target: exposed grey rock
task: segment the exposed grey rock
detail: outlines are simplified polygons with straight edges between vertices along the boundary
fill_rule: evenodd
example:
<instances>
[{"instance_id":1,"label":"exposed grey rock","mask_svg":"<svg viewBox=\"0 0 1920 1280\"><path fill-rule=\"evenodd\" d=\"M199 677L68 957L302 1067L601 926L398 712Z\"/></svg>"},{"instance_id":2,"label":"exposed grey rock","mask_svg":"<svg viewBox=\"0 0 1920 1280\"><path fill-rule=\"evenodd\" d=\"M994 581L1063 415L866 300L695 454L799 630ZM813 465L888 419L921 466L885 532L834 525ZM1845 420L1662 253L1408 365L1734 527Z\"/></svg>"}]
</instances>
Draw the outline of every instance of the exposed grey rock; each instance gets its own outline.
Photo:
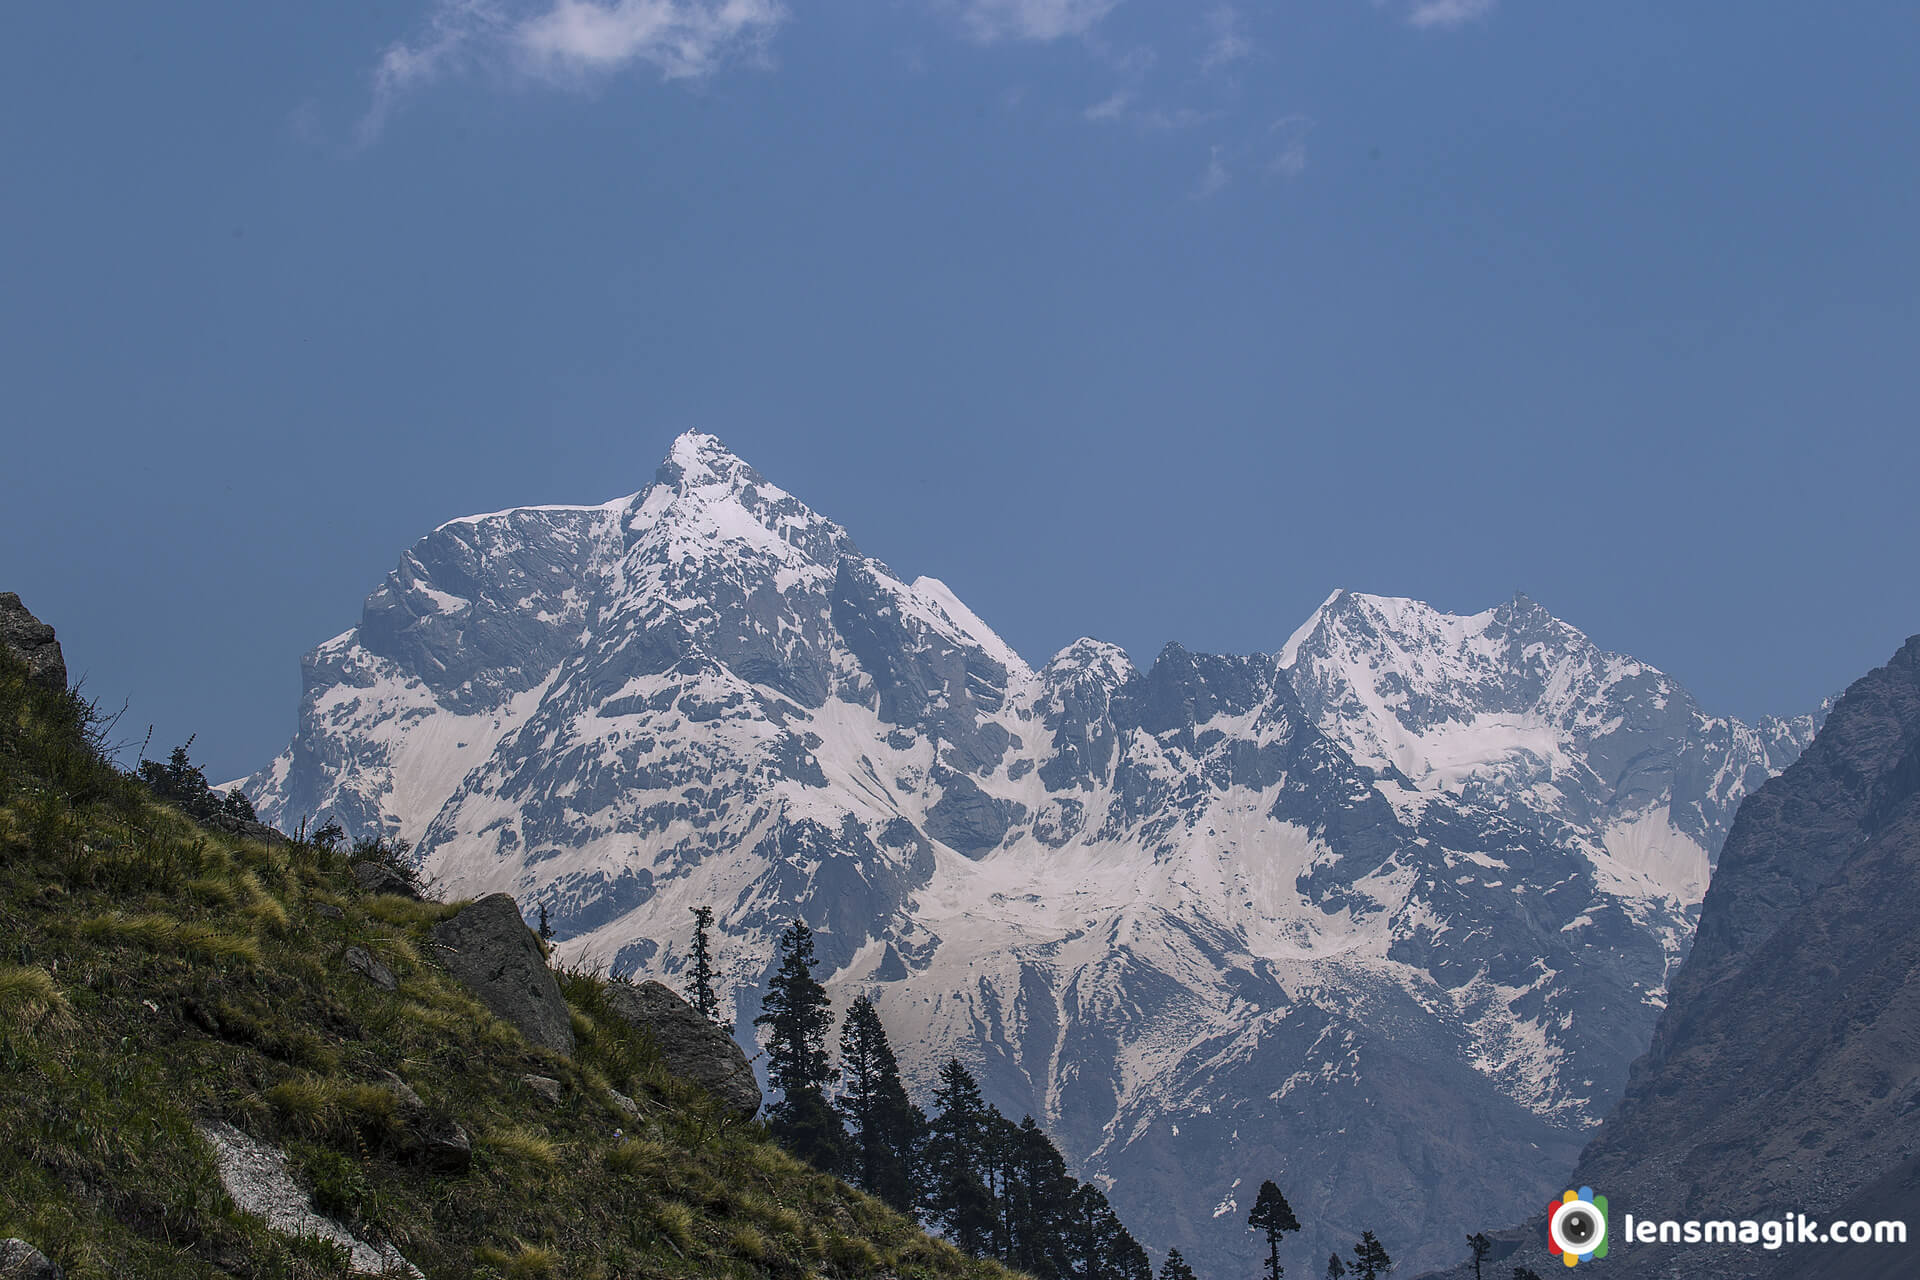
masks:
<instances>
[{"instance_id":1,"label":"exposed grey rock","mask_svg":"<svg viewBox=\"0 0 1920 1280\"><path fill-rule=\"evenodd\" d=\"M421 897L413 883L398 871L377 861L362 861L352 865L352 874L362 892L370 895L389 894L417 900Z\"/></svg>"},{"instance_id":2,"label":"exposed grey rock","mask_svg":"<svg viewBox=\"0 0 1920 1280\"><path fill-rule=\"evenodd\" d=\"M562 1086L558 1080L535 1074L526 1074L521 1077L522 1083L552 1104L558 1105L562 1099Z\"/></svg>"},{"instance_id":3,"label":"exposed grey rock","mask_svg":"<svg viewBox=\"0 0 1920 1280\"><path fill-rule=\"evenodd\" d=\"M63 1271L30 1243L18 1238L0 1239L0 1280L63 1280Z\"/></svg>"},{"instance_id":4,"label":"exposed grey rock","mask_svg":"<svg viewBox=\"0 0 1920 1280\"><path fill-rule=\"evenodd\" d=\"M215 813L204 819L204 825L244 838L256 840L268 844L291 844L291 838L277 829L264 823L225 813Z\"/></svg>"},{"instance_id":5,"label":"exposed grey rock","mask_svg":"<svg viewBox=\"0 0 1920 1280\"><path fill-rule=\"evenodd\" d=\"M394 1095L404 1112L424 1109L424 1104L415 1090L397 1074L384 1070L380 1075L380 1081L387 1090Z\"/></svg>"},{"instance_id":6,"label":"exposed grey rock","mask_svg":"<svg viewBox=\"0 0 1920 1280\"><path fill-rule=\"evenodd\" d=\"M631 1098L617 1090L609 1089L609 1093L616 1107L630 1119L636 1120L641 1118L643 1114L638 1104Z\"/></svg>"},{"instance_id":7,"label":"exposed grey rock","mask_svg":"<svg viewBox=\"0 0 1920 1280\"><path fill-rule=\"evenodd\" d=\"M338 921L344 919L344 913L342 909L329 903L317 902L312 905L313 913L324 918Z\"/></svg>"},{"instance_id":8,"label":"exposed grey rock","mask_svg":"<svg viewBox=\"0 0 1920 1280\"><path fill-rule=\"evenodd\" d=\"M15 592L0 592L0 643L26 663L30 679L50 689L65 691L67 687L67 672L62 652L55 636L54 628L42 622L27 610Z\"/></svg>"},{"instance_id":9,"label":"exposed grey rock","mask_svg":"<svg viewBox=\"0 0 1920 1280\"><path fill-rule=\"evenodd\" d=\"M442 946L441 959L447 970L473 990L483 1004L537 1045L571 1057L575 1047L570 1013L532 931L528 929L512 897L496 893L476 901L432 928L432 937Z\"/></svg>"},{"instance_id":10,"label":"exposed grey rock","mask_svg":"<svg viewBox=\"0 0 1920 1280\"><path fill-rule=\"evenodd\" d=\"M457 1174L466 1172L472 1162L472 1149L470 1137L461 1125L450 1120L436 1119L428 1122L418 1134L417 1153L427 1166L440 1173Z\"/></svg>"},{"instance_id":11,"label":"exposed grey rock","mask_svg":"<svg viewBox=\"0 0 1920 1280\"><path fill-rule=\"evenodd\" d=\"M733 1037L704 1018L672 989L652 980L637 985L618 981L607 984L607 1000L616 1015L652 1037L668 1070L701 1086L716 1097L729 1112L743 1119L752 1117L761 1106L762 1096L747 1057Z\"/></svg>"},{"instance_id":12,"label":"exposed grey rock","mask_svg":"<svg viewBox=\"0 0 1920 1280\"><path fill-rule=\"evenodd\" d=\"M346 949L343 959L347 967L382 989L392 991L397 989L397 979L390 969L364 949L357 946Z\"/></svg>"},{"instance_id":13,"label":"exposed grey rock","mask_svg":"<svg viewBox=\"0 0 1920 1280\"><path fill-rule=\"evenodd\" d=\"M320 1238L347 1250L352 1275L402 1276L425 1278L391 1243L375 1246L358 1238L339 1223L316 1212L291 1175L284 1153L223 1122L202 1122L195 1127L214 1152L221 1181L238 1209L264 1219L270 1229L297 1236Z\"/></svg>"}]
</instances>

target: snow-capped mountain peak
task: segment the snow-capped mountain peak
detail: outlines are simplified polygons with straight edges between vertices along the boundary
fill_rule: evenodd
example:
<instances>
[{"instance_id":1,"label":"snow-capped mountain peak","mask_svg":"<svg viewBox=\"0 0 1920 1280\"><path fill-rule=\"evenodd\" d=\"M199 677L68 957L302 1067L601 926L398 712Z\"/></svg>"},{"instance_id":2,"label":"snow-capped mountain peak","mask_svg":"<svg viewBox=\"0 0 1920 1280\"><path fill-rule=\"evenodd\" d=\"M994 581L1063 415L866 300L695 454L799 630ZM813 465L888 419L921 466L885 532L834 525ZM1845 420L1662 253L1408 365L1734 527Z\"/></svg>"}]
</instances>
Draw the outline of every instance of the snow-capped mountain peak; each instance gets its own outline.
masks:
<instances>
[{"instance_id":1,"label":"snow-capped mountain peak","mask_svg":"<svg viewBox=\"0 0 1920 1280\"><path fill-rule=\"evenodd\" d=\"M565 958L675 981L686 963L690 908L713 907L727 993L746 1036L778 929L804 915L837 995L874 994L913 1080L958 1053L1006 1112L1043 1115L1084 1175L1109 1180L1124 1215L1153 1246L1226 1263L1208 1214L1247 1166L1301 1170L1299 1206L1336 1239L1355 1215L1402 1238L1441 1240L1508 1210L1567 1164L1650 1032L1733 806L1811 736L1810 718L1751 727L1703 713L1670 677L1593 643L1525 596L1461 617L1406 599L1336 591L1276 655L1207 655L1170 644L1144 671L1114 644L1078 639L1035 671L943 582L901 576L706 434L682 434L645 490L600 506L522 508L447 522L412 547L367 602L359 625L308 654L297 738L245 786L264 815L283 824L330 813L353 834L404 835L451 894L504 890L547 909ZM1433 1196L1393 1195L1416 1178Z\"/></svg>"}]
</instances>

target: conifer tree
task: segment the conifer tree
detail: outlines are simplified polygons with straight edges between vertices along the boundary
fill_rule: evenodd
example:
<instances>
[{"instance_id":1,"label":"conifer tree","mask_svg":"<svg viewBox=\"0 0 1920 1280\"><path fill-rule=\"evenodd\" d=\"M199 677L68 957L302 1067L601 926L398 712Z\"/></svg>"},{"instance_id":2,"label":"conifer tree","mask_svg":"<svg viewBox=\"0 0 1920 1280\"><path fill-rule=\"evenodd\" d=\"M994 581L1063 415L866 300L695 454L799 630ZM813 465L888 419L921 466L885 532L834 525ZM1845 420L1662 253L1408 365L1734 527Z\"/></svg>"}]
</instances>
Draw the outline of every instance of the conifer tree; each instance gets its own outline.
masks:
<instances>
[{"instance_id":1,"label":"conifer tree","mask_svg":"<svg viewBox=\"0 0 1920 1280\"><path fill-rule=\"evenodd\" d=\"M1018 1141L1018 1128L992 1104L988 1104L984 1129L984 1181L987 1187L993 1208L993 1229L988 1253L1001 1262L1010 1262L1012 1252L1010 1207L1013 1191L1014 1170Z\"/></svg>"},{"instance_id":2,"label":"conifer tree","mask_svg":"<svg viewBox=\"0 0 1920 1280\"><path fill-rule=\"evenodd\" d=\"M1173 1247L1168 1253L1157 1280L1197 1280L1196 1274L1186 1262L1178 1249Z\"/></svg>"},{"instance_id":3,"label":"conifer tree","mask_svg":"<svg viewBox=\"0 0 1920 1280\"><path fill-rule=\"evenodd\" d=\"M540 902L538 909L538 920L537 935L543 945L551 943L554 937L554 932L550 921L548 905L544 902Z\"/></svg>"},{"instance_id":4,"label":"conifer tree","mask_svg":"<svg viewBox=\"0 0 1920 1280\"><path fill-rule=\"evenodd\" d=\"M1329 1256L1326 1272L1326 1280L1339 1280L1346 1274L1347 1268L1338 1254L1334 1253Z\"/></svg>"},{"instance_id":5,"label":"conifer tree","mask_svg":"<svg viewBox=\"0 0 1920 1280\"><path fill-rule=\"evenodd\" d=\"M976 1081L956 1057L941 1067L924 1152L924 1201L930 1220L941 1227L954 1244L973 1257L983 1256L992 1244L995 1228L994 1206L986 1180L986 1136L987 1110Z\"/></svg>"},{"instance_id":6,"label":"conifer tree","mask_svg":"<svg viewBox=\"0 0 1920 1280\"><path fill-rule=\"evenodd\" d=\"M1068 1222L1067 1207L1075 1186L1056 1147L1029 1114L1013 1132L1010 1174L1004 1194L1010 1265L1038 1280L1062 1280L1072 1274L1067 1245Z\"/></svg>"},{"instance_id":7,"label":"conifer tree","mask_svg":"<svg viewBox=\"0 0 1920 1280\"><path fill-rule=\"evenodd\" d=\"M1269 1280L1281 1280L1284 1270L1278 1259L1278 1244L1286 1233L1299 1231L1301 1226L1292 1208L1274 1182L1265 1179L1260 1187L1255 1204L1248 1218L1248 1225L1264 1232L1269 1248L1267 1271Z\"/></svg>"},{"instance_id":8,"label":"conifer tree","mask_svg":"<svg viewBox=\"0 0 1920 1280\"><path fill-rule=\"evenodd\" d=\"M696 921L692 952L692 1004L705 1019L716 1024L720 1022L718 1001L714 986L714 976L711 960L709 936L714 914L709 906L702 905L691 909Z\"/></svg>"},{"instance_id":9,"label":"conifer tree","mask_svg":"<svg viewBox=\"0 0 1920 1280\"><path fill-rule=\"evenodd\" d=\"M1096 1187L1083 1183L1075 1190L1068 1203L1066 1233L1069 1274L1082 1280L1152 1280L1151 1264L1144 1251L1112 1211L1104 1194Z\"/></svg>"},{"instance_id":10,"label":"conifer tree","mask_svg":"<svg viewBox=\"0 0 1920 1280\"><path fill-rule=\"evenodd\" d=\"M1371 1231L1364 1231L1361 1240L1355 1244L1352 1269L1358 1280L1378 1280L1392 1269L1392 1261L1383 1246Z\"/></svg>"},{"instance_id":11,"label":"conifer tree","mask_svg":"<svg viewBox=\"0 0 1920 1280\"><path fill-rule=\"evenodd\" d=\"M854 999L844 1020L840 1044L842 1087L836 1103L849 1129L852 1147L849 1176L855 1184L908 1216L914 1216L917 1155L926 1119L909 1100L884 1028L871 1000L865 994Z\"/></svg>"},{"instance_id":12,"label":"conifer tree","mask_svg":"<svg viewBox=\"0 0 1920 1280\"><path fill-rule=\"evenodd\" d=\"M1467 1239L1474 1265L1476 1280L1482 1280L1482 1265L1491 1248L1491 1240L1483 1233L1473 1233Z\"/></svg>"},{"instance_id":13,"label":"conifer tree","mask_svg":"<svg viewBox=\"0 0 1920 1280\"><path fill-rule=\"evenodd\" d=\"M772 979L756 1026L768 1028L769 1083L783 1096L768 1108L769 1129L784 1147L824 1172L839 1172L844 1166L849 1141L839 1116L827 1102L826 1089L833 1075L824 1042L833 1022L829 997L812 972L814 957L812 931L797 917L780 938L780 963Z\"/></svg>"}]
</instances>

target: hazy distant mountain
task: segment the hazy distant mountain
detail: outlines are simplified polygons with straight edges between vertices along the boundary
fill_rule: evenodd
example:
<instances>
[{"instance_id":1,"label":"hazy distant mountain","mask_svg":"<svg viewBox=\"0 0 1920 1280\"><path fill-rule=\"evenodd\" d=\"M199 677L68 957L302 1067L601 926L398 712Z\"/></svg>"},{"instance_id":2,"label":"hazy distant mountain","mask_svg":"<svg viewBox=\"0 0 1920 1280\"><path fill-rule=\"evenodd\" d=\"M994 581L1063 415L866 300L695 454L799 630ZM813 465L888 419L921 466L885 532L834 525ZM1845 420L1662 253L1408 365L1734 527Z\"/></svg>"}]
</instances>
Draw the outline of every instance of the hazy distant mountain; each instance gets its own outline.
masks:
<instances>
[{"instance_id":1,"label":"hazy distant mountain","mask_svg":"<svg viewBox=\"0 0 1920 1280\"><path fill-rule=\"evenodd\" d=\"M1596 646L1524 597L1466 618L1410 601L1336 592L1277 655L1203 656L1170 644L1145 671L1114 646L1081 639L1034 671L938 580L905 580L709 437L688 434L641 493L596 507L526 508L449 522L422 539L367 602L360 624L308 654L298 734L286 752L244 784L265 816L282 823L331 812L352 832L406 836L451 894L503 890L549 908L567 957L676 981L686 961L690 906L714 907L742 1021L752 1016L775 930L796 910L813 925L838 998L871 991L920 1086L949 1052L971 1061L1002 1110L1038 1116L1154 1250L1176 1245L1206 1274L1228 1275L1257 1251L1243 1221L1260 1178L1276 1177L1308 1223L1297 1266L1372 1228L1409 1264L1446 1262L1466 1231L1529 1207L1569 1167L1650 1037L1734 807L1792 760L1815 730L1814 717L1751 726L1707 715L1665 674Z\"/></svg>"}]
</instances>

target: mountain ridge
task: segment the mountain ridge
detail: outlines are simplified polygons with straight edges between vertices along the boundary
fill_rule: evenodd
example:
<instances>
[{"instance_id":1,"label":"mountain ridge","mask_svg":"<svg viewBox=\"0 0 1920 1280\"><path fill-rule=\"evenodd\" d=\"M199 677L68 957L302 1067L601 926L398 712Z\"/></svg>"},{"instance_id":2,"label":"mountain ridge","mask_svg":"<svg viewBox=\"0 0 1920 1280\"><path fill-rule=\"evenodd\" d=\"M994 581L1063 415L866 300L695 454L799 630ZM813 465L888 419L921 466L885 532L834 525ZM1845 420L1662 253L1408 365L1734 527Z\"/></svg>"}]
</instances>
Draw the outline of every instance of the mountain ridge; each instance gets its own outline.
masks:
<instances>
[{"instance_id":1,"label":"mountain ridge","mask_svg":"<svg viewBox=\"0 0 1920 1280\"><path fill-rule=\"evenodd\" d=\"M1211 1148L1282 1167L1317 1149L1341 1172L1296 1201L1407 1235L1430 1235L1565 1168L1647 1038L1686 943L1732 804L1812 735L1813 716L1760 729L1703 713L1670 677L1593 644L1524 597L1463 619L1408 601L1336 591L1277 654L1206 656L1172 643L1144 670L1116 646L1083 637L1034 669L936 579L905 580L707 435L679 437L651 487L601 506L517 509L447 522L408 552L352 629L308 655L299 731L290 749L244 784L265 815L285 822L327 811L354 832L413 839L426 868L461 894L503 891L550 912L565 954L669 981L682 969L688 908L714 905L728 996L757 987L770 936L796 911L814 927L838 997L872 991L911 1072L958 1051L1005 1110L1042 1115L1088 1174L1106 1178L1145 1240L1223 1265L1239 1244L1172 1200L1233 1201L1232 1174ZM1428 1207L1350 1188L1415 1184L1407 1170L1438 1161L1458 1182ZM1380 1165L1339 1161L1340 1132L1386 1110ZM1199 1081L1247 1099L1243 1125L1212 1110ZM1415 1116L1447 1134L1429 1149L1398 1149ZM1498 1148L1498 1172L1474 1171L1467 1148Z\"/></svg>"}]
</instances>

